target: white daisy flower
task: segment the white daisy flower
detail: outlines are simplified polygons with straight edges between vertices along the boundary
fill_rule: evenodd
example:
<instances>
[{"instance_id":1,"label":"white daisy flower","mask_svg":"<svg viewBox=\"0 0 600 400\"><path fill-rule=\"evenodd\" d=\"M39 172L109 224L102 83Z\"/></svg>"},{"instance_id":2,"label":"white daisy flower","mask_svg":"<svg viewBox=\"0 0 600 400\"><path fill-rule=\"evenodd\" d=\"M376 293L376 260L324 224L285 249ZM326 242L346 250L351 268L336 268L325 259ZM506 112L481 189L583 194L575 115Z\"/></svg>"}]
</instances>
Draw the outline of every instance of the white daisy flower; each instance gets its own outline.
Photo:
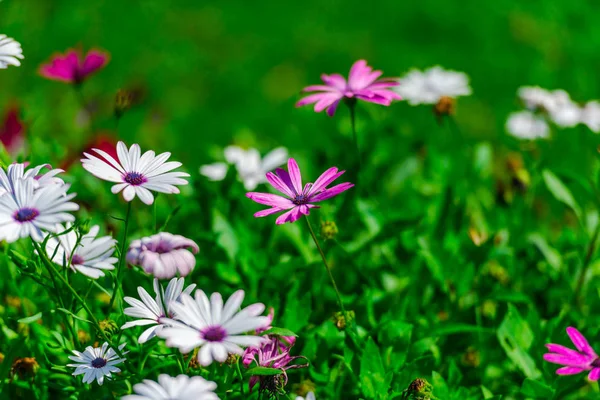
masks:
<instances>
[{"instance_id":1,"label":"white daisy flower","mask_svg":"<svg viewBox=\"0 0 600 400\"><path fill-rule=\"evenodd\" d=\"M8 166L6 172L0 168L0 196L8 192L13 193L14 182L21 179L33 178L34 190L52 185L64 185L65 183L62 179L57 177L58 174L64 172L62 169L52 169L51 165L47 164L44 164L25 170L27 163L13 163ZM49 171L42 173L42 169L48 169Z\"/></svg>"},{"instance_id":2,"label":"white daisy flower","mask_svg":"<svg viewBox=\"0 0 600 400\"><path fill-rule=\"evenodd\" d=\"M533 112L525 110L523 111L512 113L509 117L506 124L506 130L513 136L520 139L531 140L541 138L547 138L549 135L549 128L548 124L544 118L533 113Z\"/></svg>"},{"instance_id":3,"label":"white daisy flower","mask_svg":"<svg viewBox=\"0 0 600 400\"><path fill-rule=\"evenodd\" d=\"M124 142L118 142L117 147L118 161L107 153L99 149L92 149L104 159L85 153L86 158L81 160L84 168L97 177L104 180L117 183L110 189L115 194L123 191L123 198L128 202L133 200L137 194L142 202L149 205L153 203L154 197L150 190L163 193L180 193L179 189L174 185L184 185L188 183L184 178L190 175L183 172L169 172L181 166L180 162L166 162L171 154L167 152L155 156L154 151L147 151L142 155L139 144L133 144L128 150Z\"/></svg>"},{"instance_id":4,"label":"white daisy flower","mask_svg":"<svg viewBox=\"0 0 600 400\"><path fill-rule=\"evenodd\" d=\"M581 114L581 122L587 126L591 130L596 133L600 132L600 102L596 101L589 101L583 108Z\"/></svg>"},{"instance_id":5,"label":"white daisy flower","mask_svg":"<svg viewBox=\"0 0 600 400\"><path fill-rule=\"evenodd\" d=\"M60 265L70 261L70 266L73 271L77 271L93 279L105 276L104 270L114 270L114 264L118 262L118 258L112 256L115 250L116 240L109 236L97 238L100 226L94 225L87 234L83 235L76 249L77 239L77 233L71 228L71 224L67 223L65 227L60 224L57 228L58 233L71 229L71 230L65 234L51 237L48 241L46 247L46 252L49 258L53 256L52 261Z\"/></svg>"},{"instance_id":6,"label":"white daisy flower","mask_svg":"<svg viewBox=\"0 0 600 400\"><path fill-rule=\"evenodd\" d=\"M313 392L309 392L306 396L305 398L300 396L297 396L295 400L316 400L315 396Z\"/></svg>"},{"instance_id":7,"label":"white daisy flower","mask_svg":"<svg viewBox=\"0 0 600 400\"><path fill-rule=\"evenodd\" d=\"M116 365L125 361L125 359L119 358L114 350L108 347L108 343L105 342L101 348L95 348L88 346L83 353L73 350L74 356L68 356L71 360L76 362L76 364L69 364L66 366L76 368L73 374L74 376L84 374L83 383L91 383L95 380L102 386L105 377L110 380L112 373L117 373L121 371ZM122 350L126 344L119 345L119 350Z\"/></svg>"},{"instance_id":8,"label":"white daisy flower","mask_svg":"<svg viewBox=\"0 0 600 400\"><path fill-rule=\"evenodd\" d=\"M120 400L219 400L219 398L214 392L217 386L214 382L206 380L199 376L190 377L182 374L174 377L164 374L160 374L158 378L158 382L146 379L139 383L133 386L135 394L124 396Z\"/></svg>"},{"instance_id":9,"label":"white daisy flower","mask_svg":"<svg viewBox=\"0 0 600 400\"><path fill-rule=\"evenodd\" d=\"M38 242L43 240L46 232L56 232L57 224L74 221L75 217L67 212L79 210L79 205L70 201L76 194L65 194L71 185L53 185L34 190L34 178L16 180L13 185L14 193L6 194L0 197L0 238L10 243L22 238L29 236Z\"/></svg>"},{"instance_id":10,"label":"white daisy flower","mask_svg":"<svg viewBox=\"0 0 600 400\"><path fill-rule=\"evenodd\" d=\"M224 155L227 163L219 163L214 163L200 167L200 173L213 181L219 181L224 179L226 175L228 167L228 163L235 165L237 170L239 179L243 182L246 190L254 190L260 183L267 183L266 174L286 162L288 158L288 153L287 149L283 147L279 147L271 151L263 158L261 158L259 151L253 148L246 150L237 146L227 146L224 151Z\"/></svg>"},{"instance_id":11,"label":"white daisy flower","mask_svg":"<svg viewBox=\"0 0 600 400\"><path fill-rule=\"evenodd\" d=\"M423 71L413 70L403 77L399 79L400 85L393 89L412 105L427 104L435 104L444 96L452 98L471 95L472 91L469 85L469 77L464 73L455 71L445 70L439 66L435 66Z\"/></svg>"},{"instance_id":12,"label":"white daisy flower","mask_svg":"<svg viewBox=\"0 0 600 400\"><path fill-rule=\"evenodd\" d=\"M551 121L560 127L571 127L575 126L581 122L581 107L574 102L566 91L562 90L557 90L551 91L538 87L522 87L518 89L518 96L523 102L526 108L532 111L542 111L546 113Z\"/></svg>"},{"instance_id":13,"label":"white daisy flower","mask_svg":"<svg viewBox=\"0 0 600 400\"><path fill-rule=\"evenodd\" d=\"M264 305L260 303L255 303L237 312L244 298L244 290L239 290L232 295L223 306L222 296L218 293L212 293L210 300L202 290L195 290L195 300L187 294L182 294L180 301L172 303L172 308L175 313L174 319L168 318L161 318L160 322L167 325L156 334L166 340L166 345L170 347L176 347L183 353L188 353L199 346L198 361L203 366L209 365L215 360L224 363L230 353L242 355L244 350L240 346L259 347L267 338L251 335L239 335L269 325L268 317L259 315L264 311Z\"/></svg>"},{"instance_id":14,"label":"white daisy flower","mask_svg":"<svg viewBox=\"0 0 600 400\"><path fill-rule=\"evenodd\" d=\"M138 320L128 322L120 329L126 329L135 326L140 326L153 325L142 333L138 339L138 343L142 344L153 338L162 327L160 319L164 317L172 317L175 315L172 308L173 303L180 300L182 293L188 295L193 291L196 286L195 284L190 285L183 291L184 278L173 278L169 283L165 292L160 286L158 279L155 279L153 284L156 297L152 298L144 288L138 286L138 293L142 301L130 297L123 298L131 307L125 308L124 313L129 316L139 318ZM165 305L167 309L166 314L164 309Z\"/></svg>"},{"instance_id":15,"label":"white daisy flower","mask_svg":"<svg viewBox=\"0 0 600 400\"><path fill-rule=\"evenodd\" d=\"M10 38L3 34L0 34L0 69L6 69L9 65L20 66L21 64L19 60L24 58L22 53L22 49L20 43L11 38Z\"/></svg>"}]
</instances>

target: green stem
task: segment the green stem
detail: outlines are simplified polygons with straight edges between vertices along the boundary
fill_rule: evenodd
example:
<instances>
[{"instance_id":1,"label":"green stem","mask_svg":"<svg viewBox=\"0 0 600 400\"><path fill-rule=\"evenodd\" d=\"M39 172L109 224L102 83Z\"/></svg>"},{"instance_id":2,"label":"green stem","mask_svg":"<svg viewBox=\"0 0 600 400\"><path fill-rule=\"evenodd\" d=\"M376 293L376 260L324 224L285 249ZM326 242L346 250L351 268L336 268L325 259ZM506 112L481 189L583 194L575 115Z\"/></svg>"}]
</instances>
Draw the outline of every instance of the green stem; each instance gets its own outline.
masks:
<instances>
[{"instance_id":1,"label":"green stem","mask_svg":"<svg viewBox=\"0 0 600 400\"><path fill-rule=\"evenodd\" d=\"M350 112L351 128L352 128L353 140L357 155L359 167L359 170L357 176L359 176L362 169L362 159L360 150L358 140L356 129L355 112L355 102L351 102L353 103L348 103L348 107Z\"/></svg>"},{"instance_id":2,"label":"green stem","mask_svg":"<svg viewBox=\"0 0 600 400\"><path fill-rule=\"evenodd\" d=\"M588 246L580 274L578 278L574 294L576 300L579 298L585 279L593 254L594 255L596 248L596 243L600 234L600 220L596 226L595 230Z\"/></svg>"},{"instance_id":3,"label":"green stem","mask_svg":"<svg viewBox=\"0 0 600 400\"><path fill-rule=\"evenodd\" d=\"M245 392L244 387L245 381L242 374L240 366L240 360L238 360L238 361L236 364L236 370L239 377L240 383L240 391L243 397L244 395L245 397Z\"/></svg>"},{"instance_id":4,"label":"green stem","mask_svg":"<svg viewBox=\"0 0 600 400\"><path fill-rule=\"evenodd\" d=\"M348 316L344 307L340 292L335 281L328 263L324 253L318 241L308 217L305 217L311 236L314 242L315 243L320 254L324 265L336 294L338 302L340 306L343 315L346 320L346 325L347 327L350 323Z\"/></svg>"},{"instance_id":5,"label":"green stem","mask_svg":"<svg viewBox=\"0 0 600 400\"><path fill-rule=\"evenodd\" d=\"M55 267L51 261L47 258L44 252L42 252L38 244L34 241L34 246L38 252L43 262L46 266L54 275L58 276L61 281L77 300L80 302L90 318L92 323L99 334L110 346L117 354L121 358L125 358L118 346L114 346L110 340L101 329L98 321L88 306L76 291L60 273Z\"/></svg>"},{"instance_id":6,"label":"green stem","mask_svg":"<svg viewBox=\"0 0 600 400\"><path fill-rule=\"evenodd\" d=\"M132 203L128 202L127 210L125 219L125 223L123 239L121 245L119 262L117 267L116 276L116 281L113 289L113 293L110 300L109 305L109 314L113 306L117 293L121 290L123 263L126 257L125 249L127 244L127 240L129 224Z\"/></svg>"}]
</instances>

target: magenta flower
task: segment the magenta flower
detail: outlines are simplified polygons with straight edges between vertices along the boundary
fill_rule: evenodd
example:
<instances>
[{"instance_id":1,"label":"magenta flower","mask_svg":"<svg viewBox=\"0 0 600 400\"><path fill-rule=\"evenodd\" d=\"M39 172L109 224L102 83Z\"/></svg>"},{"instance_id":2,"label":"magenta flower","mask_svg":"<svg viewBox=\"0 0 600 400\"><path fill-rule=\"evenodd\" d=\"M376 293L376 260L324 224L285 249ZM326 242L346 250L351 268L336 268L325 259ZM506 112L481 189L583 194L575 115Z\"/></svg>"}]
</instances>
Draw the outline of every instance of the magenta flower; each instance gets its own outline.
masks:
<instances>
[{"instance_id":1,"label":"magenta flower","mask_svg":"<svg viewBox=\"0 0 600 400\"><path fill-rule=\"evenodd\" d=\"M553 363L562 365L564 366L555 372L559 375L571 375L580 373L584 371L589 371L588 378L592 381L597 381L600 377L600 360L583 335L575 328L567 326L566 331L577 350L573 350L558 344L545 344L550 352L543 355L544 360Z\"/></svg>"},{"instance_id":2,"label":"magenta flower","mask_svg":"<svg viewBox=\"0 0 600 400\"><path fill-rule=\"evenodd\" d=\"M321 78L325 85L315 85L309 86L303 89L304 92L311 92L315 91L320 93L311 94L303 98L296 103L296 108L305 105L315 103L314 108L315 112L320 112L326 109L328 115L333 116L341 99L360 99L369 102L389 106L393 100L401 100L401 96L397 93L388 89L399 85L399 81L392 79L377 79L382 75L382 71L374 70L368 66L366 60L358 60L352 65L347 82L341 74L322 75Z\"/></svg>"},{"instance_id":3,"label":"magenta flower","mask_svg":"<svg viewBox=\"0 0 600 400\"><path fill-rule=\"evenodd\" d=\"M242 361L243 365L247 368L252 364L260 349L253 347L248 347L245 351L242 357ZM284 340L279 341L280 349L281 352L285 352L295 344L296 338L295 336L283 336L280 338ZM267 317L267 324L263 327L256 329L254 333L258 335L272 328L272 324L274 317L274 310L272 307L269 309L269 313Z\"/></svg>"},{"instance_id":4,"label":"magenta flower","mask_svg":"<svg viewBox=\"0 0 600 400\"><path fill-rule=\"evenodd\" d=\"M9 154L14 156L17 153L23 148L25 127L19 116L18 107L10 107L5 114L3 122L0 126L0 140Z\"/></svg>"},{"instance_id":5,"label":"magenta flower","mask_svg":"<svg viewBox=\"0 0 600 400\"><path fill-rule=\"evenodd\" d=\"M314 183L308 183L303 187L299 168L294 158L289 158L288 163L288 172L278 167L275 173L270 172L265 175L271 185L286 196L255 192L249 192L245 195L255 202L273 207L256 213L254 217L263 217L277 212L286 211L276 219L276 224L282 224L296 221L303 215L309 215L310 208L318 208L319 206L313 204L333 197L354 186L354 184L346 182L327 189L328 186L346 171L338 171L337 167L328 168Z\"/></svg>"},{"instance_id":6,"label":"magenta flower","mask_svg":"<svg viewBox=\"0 0 600 400\"><path fill-rule=\"evenodd\" d=\"M198 253L199 249L198 245L193 241L182 236L164 232L163 232L131 242L126 257L128 263L141 266L145 272L150 274L159 279L169 279L174 277L178 273L183 277L187 275L194 269L196 262L194 254Z\"/></svg>"},{"instance_id":7,"label":"magenta flower","mask_svg":"<svg viewBox=\"0 0 600 400\"><path fill-rule=\"evenodd\" d=\"M80 84L89 76L105 66L109 60L109 54L98 50L90 50L84 57L79 50L69 49L65 55L58 54L53 56L50 63L40 66L39 74L48 79L60 81L68 83Z\"/></svg>"}]
</instances>

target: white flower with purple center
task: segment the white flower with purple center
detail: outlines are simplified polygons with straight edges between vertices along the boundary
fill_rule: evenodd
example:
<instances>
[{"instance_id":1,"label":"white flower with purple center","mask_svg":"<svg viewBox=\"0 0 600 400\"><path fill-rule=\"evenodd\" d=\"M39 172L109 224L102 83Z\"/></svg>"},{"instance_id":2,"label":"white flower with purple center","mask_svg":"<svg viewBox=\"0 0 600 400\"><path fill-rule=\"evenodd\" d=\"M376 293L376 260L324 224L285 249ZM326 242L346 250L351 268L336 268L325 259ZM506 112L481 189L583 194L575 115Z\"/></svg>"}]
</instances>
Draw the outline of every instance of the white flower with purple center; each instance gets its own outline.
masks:
<instances>
[{"instance_id":1,"label":"white flower with purple center","mask_svg":"<svg viewBox=\"0 0 600 400\"><path fill-rule=\"evenodd\" d=\"M161 329L162 325L160 319L164 317L174 317L174 313L172 309L172 304L180 299L182 293L188 295L193 291L196 286L195 284L190 285L183 291L184 278L173 278L167 286L166 292L159 284L158 279L154 279L153 285L156 297L152 298L144 288L138 286L138 291L141 301L131 297L125 297L124 301L128 303L131 307L125 309L124 314L139 319L134 321L130 321L123 325L121 329L127 329L131 327L152 325L141 334L138 339L138 343L143 344L155 336L157 331ZM165 313L165 306L167 310Z\"/></svg>"},{"instance_id":2,"label":"white flower with purple center","mask_svg":"<svg viewBox=\"0 0 600 400\"><path fill-rule=\"evenodd\" d=\"M69 356L69 359L76 362L75 364L69 364L66 366L76 368L72 375L76 376L84 373L83 382L89 384L96 380L100 386L103 384L105 376L109 380L113 373L117 373L121 371L116 365L125 361L125 359L120 358L114 350L108 347L108 343L105 342L100 348L96 347L88 346L83 353L73 350L74 356ZM126 344L119 345L119 350L122 350Z\"/></svg>"},{"instance_id":3,"label":"white flower with purple center","mask_svg":"<svg viewBox=\"0 0 600 400\"><path fill-rule=\"evenodd\" d=\"M225 362L230 353L242 355L244 351L242 347L252 346L257 347L268 339L253 335L242 335L242 333L249 332L268 325L269 319L265 316L260 316L266 307L260 303L255 303L237 312L244 299L244 290L239 290L232 295L223 306L222 296L218 293L212 293L210 300L202 290L196 290L194 299L186 294L182 294L180 302L173 303L172 308L175 313L175 318L162 318L161 323L167 325L156 334L165 339L167 346L177 348L183 353L188 353L199 346L197 361L204 366L208 366L215 360L219 362Z\"/></svg>"},{"instance_id":4,"label":"white flower with purple center","mask_svg":"<svg viewBox=\"0 0 600 400\"><path fill-rule=\"evenodd\" d=\"M193 241L180 235L175 235L165 232L160 233L131 242L126 256L127 261L131 264L140 266L147 272L160 279L168 279L173 277L178 273L182 276L186 276L194 269L196 262L194 254L198 253L199 249L198 245Z\"/></svg>"},{"instance_id":5,"label":"white flower with purple center","mask_svg":"<svg viewBox=\"0 0 600 400\"><path fill-rule=\"evenodd\" d=\"M206 380L199 376L190 377L182 374L174 377L164 374L160 374L158 378L158 382L146 379L139 383L133 386L134 394L122 397L121 400L219 400L219 397L213 392L217 387L216 383Z\"/></svg>"},{"instance_id":6,"label":"white flower with purple center","mask_svg":"<svg viewBox=\"0 0 600 400\"><path fill-rule=\"evenodd\" d=\"M21 64L19 60L24 58L21 47L20 43L9 37L3 34L0 34L0 69L6 69L10 65L16 66L20 66Z\"/></svg>"},{"instance_id":7,"label":"white flower with purple center","mask_svg":"<svg viewBox=\"0 0 600 400\"><path fill-rule=\"evenodd\" d=\"M65 183L62 179L57 177L58 174L64 172L62 169L54 169L48 164L43 164L26 170L28 163L13 163L8 166L6 172L2 169L0 169L0 196L8 192L14 193L14 183L18 180L22 179L33 178L34 190L53 185L64 185ZM42 173L42 169L48 169L49 171Z\"/></svg>"},{"instance_id":8,"label":"white flower with purple center","mask_svg":"<svg viewBox=\"0 0 600 400\"><path fill-rule=\"evenodd\" d=\"M226 175L228 167L228 163L236 166L239 178L244 184L245 190L254 190L259 184L268 182L265 175L286 162L288 155L287 149L283 147L276 148L268 153L262 159L258 150L253 148L247 149L232 145L225 148L224 155L227 163L215 163L200 167L200 173L209 179L215 181L219 181L224 179Z\"/></svg>"},{"instance_id":9,"label":"white flower with purple center","mask_svg":"<svg viewBox=\"0 0 600 400\"><path fill-rule=\"evenodd\" d=\"M139 144L133 144L128 150L124 142L118 142L117 147L118 161L101 149L93 149L101 158L85 153L85 158L81 160L84 168L97 177L104 180L116 183L110 190L115 193L123 192L123 198L129 202L137 196L147 205L153 204L154 197L151 191L163 193L180 193L179 189L174 185L185 185L189 182L182 178L190 176L183 172L169 172L181 166L181 163L172 161L167 162L171 154L167 152L156 156L154 151L147 151L142 155Z\"/></svg>"},{"instance_id":10,"label":"white flower with purple center","mask_svg":"<svg viewBox=\"0 0 600 400\"><path fill-rule=\"evenodd\" d=\"M60 265L69 266L73 270L81 273L93 279L105 276L104 270L114 270L114 264L118 262L118 258L112 256L115 250L116 240L109 236L97 238L99 231L99 226L93 226L88 233L82 236L78 244L77 241L77 235L70 223L64 227L60 225L56 228L58 233L69 231L66 233L51 237L47 242L46 251L48 257L52 257L52 261Z\"/></svg>"},{"instance_id":11,"label":"white flower with purple center","mask_svg":"<svg viewBox=\"0 0 600 400\"><path fill-rule=\"evenodd\" d=\"M43 240L47 232L56 232L57 224L74 221L75 217L68 212L79 210L79 206L75 203L70 201L76 195L66 193L71 185L53 185L34 190L34 178L16 180L13 185L14 193L7 193L0 197L0 239L5 240L10 243L29 236L34 240L39 242Z\"/></svg>"},{"instance_id":12,"label":"white flower with purple center","mask_svg":"<svg viewBox=\"0 0 600 400\"><path fill-rule=\"evenodd\" d=\"M393 89L412 105L427 104L436 104L443 97L455 98L459 96L466 96L471 95L472 91L469 85L469 77L464 73L455 71L445 70L439 66L435 66L423 71L413 70L399 80L400 84Z\"/></svg>"}]
</instances>

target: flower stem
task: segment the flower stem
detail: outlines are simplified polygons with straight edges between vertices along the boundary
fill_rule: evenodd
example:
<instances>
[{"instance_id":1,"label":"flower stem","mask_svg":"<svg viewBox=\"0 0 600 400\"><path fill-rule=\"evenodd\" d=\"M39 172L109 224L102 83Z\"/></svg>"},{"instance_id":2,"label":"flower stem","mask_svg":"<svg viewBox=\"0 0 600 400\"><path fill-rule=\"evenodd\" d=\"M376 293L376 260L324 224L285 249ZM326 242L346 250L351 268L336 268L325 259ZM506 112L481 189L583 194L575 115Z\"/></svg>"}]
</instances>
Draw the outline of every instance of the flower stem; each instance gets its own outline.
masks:
<instances>
[{"instance_id":1,"label":"flower stem","mask_svg":"<svg viewBox=\"0 0 600 400\"><path fill-rule=\"evenodd\" d=\"M355 108L356 102L349 102L348 107L350 112L351 128L352 128L353 140L356 151L359 167L357 176L359 176L362 169L362 161L360 149L359 147L357 134L356 129L355 112Z\"/></svg>"},{"instance_id":2,"label":"flower stem","mask_svg":"<svg viewBox=\"0 0 600 400\"><path fill-rule=\"evenodd\" d=\"M113 306L117 294L121 288L122 278L123 262L126 256L125 252L125 248L127 243L128 230L132 203L128 202L127 210L125 219L125 223L123 239L121 245L120 255L119 262L117 267L116 276L116 281L114 286L113 293L110 300L109 307L109 314Z\"/></svg>"},{"instance_id":3,"label":"flower stem","mask_svg":"<svg viewBox=\"0 0 600 400\"><path fill-rule=\"evenodd\" d=\"M595 252L597 239L600 234L600 220L597 224L587 249L585 256L580 274L577 281L576 287L574 292L575 300L579 298L585 279L590 263L591 259Z\"/></svg>"},{"instance_id":4,"label":"flower stem","mask_svg":"<svg viewBox=\"0 0 600 400\"><path fill-rule=\"evenodd\" d=\"M244 386L245 382L241 371L240 364L240 360L237 361L236 366L237 373L239 377L240 381L240 391L243 397L244 395L245 397L245 393Z\"/></svg>"},{"instance_id":5,"label":"flower stem","mask_svg":"<svg viewBox=\"0 0 600 400\"><path fill-rule=\"evenodd\" d=\"M305 219L307 222L308 227L313 240L315 243L321 256L324 265L328 274L333 287L336 293L339 304L343 315L346 320L346 327L350 324L349 318L344 307L342 299L339 290L332 274L326 258L322 249L315 234L311 224L307 216Z\"/></svg>"}]
</instances>

